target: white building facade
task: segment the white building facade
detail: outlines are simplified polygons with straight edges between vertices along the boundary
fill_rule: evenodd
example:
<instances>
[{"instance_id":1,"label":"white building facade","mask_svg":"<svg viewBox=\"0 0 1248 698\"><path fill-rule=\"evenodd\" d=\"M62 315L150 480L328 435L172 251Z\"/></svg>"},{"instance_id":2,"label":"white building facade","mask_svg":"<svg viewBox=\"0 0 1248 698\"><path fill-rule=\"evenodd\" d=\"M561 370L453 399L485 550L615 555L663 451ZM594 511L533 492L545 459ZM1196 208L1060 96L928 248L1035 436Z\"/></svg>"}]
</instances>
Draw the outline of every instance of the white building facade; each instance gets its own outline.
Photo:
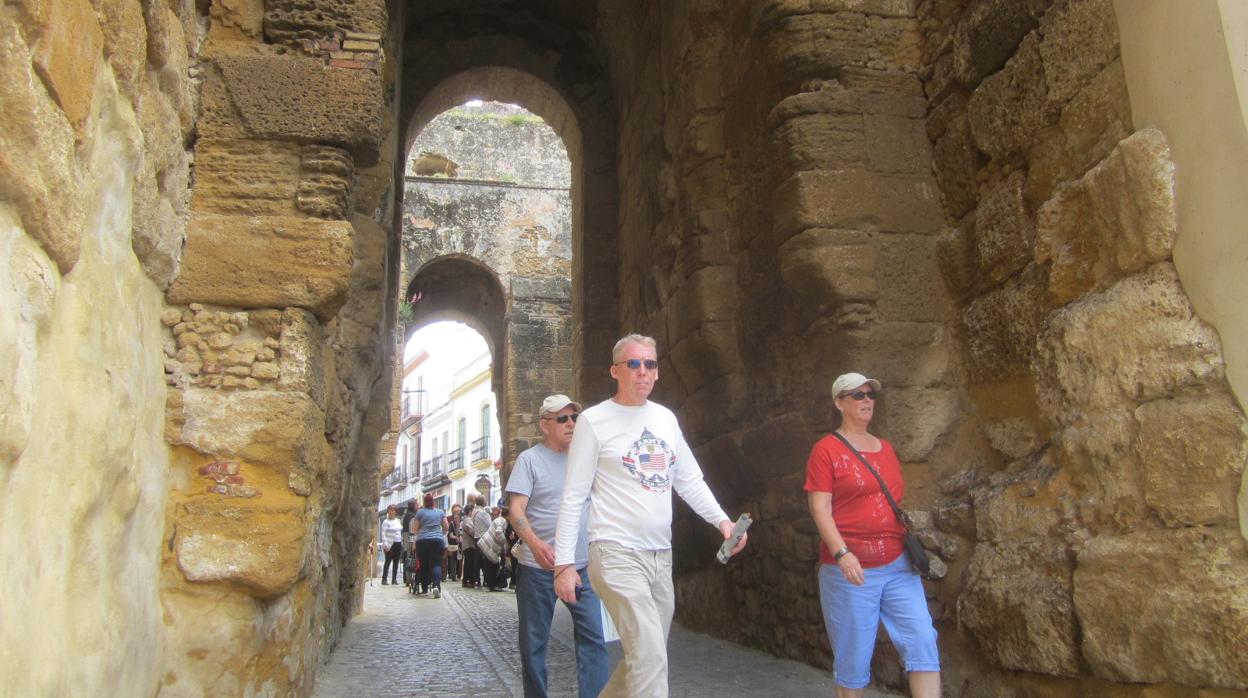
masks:
<instances>
[{"instance_id":1,"label":"white building facade","mask_svg":"<svg viewBox=\"0 0 1248 698\"><path fill-rule=\"evenodd\" d=\"M426 493L434 495L436 506L448 510L454 504L463 504L469 496L484 494L492 505L501 495L501 438L497 412L497 399L491 388L491 356L485 343L475 331L460 323L437 323L416 333L409 343L405 361L402 393L401 426L393 471L384 479L377 510L382 516L390 503L402 508L411 498L420 501Z\"/></svg>"}]
</instances>

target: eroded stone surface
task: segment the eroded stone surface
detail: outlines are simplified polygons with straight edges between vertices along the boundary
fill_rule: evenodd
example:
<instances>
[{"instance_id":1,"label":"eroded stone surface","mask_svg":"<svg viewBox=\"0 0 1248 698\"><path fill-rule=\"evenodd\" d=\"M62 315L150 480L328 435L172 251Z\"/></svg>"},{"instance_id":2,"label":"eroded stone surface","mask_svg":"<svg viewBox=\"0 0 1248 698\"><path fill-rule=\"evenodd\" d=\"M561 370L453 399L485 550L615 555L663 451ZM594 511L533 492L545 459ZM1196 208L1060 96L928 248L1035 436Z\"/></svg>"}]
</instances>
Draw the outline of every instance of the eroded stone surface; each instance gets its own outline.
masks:
<instances>
[{"instance_id":1,"label":"eroded stone surface","mask_svg":"<svg viewBox=\"0 0 1248 698\"><path fill-rule=\"evenodd\" d=\"M1083 656L1097 675L1119 681L1154 682L1169 680L1190 686L1203 685L1243 689L1248 687L1248 657L1243 652L1248 614L1248 556L1243 539L1233 530L1196 529L1153 531L1092 539L1079 554L1074 576L1074 600L1083 639Z\"/></svg>"},{"instance_id":2,"label":"eroded stone surface","mask_svg":"<svg viewBox=\"0 0 1248 698\"><path fill-rule=\"evenodd\" d=\"M280 308L296 306L311 310L321 318L331 318L345 300L351 267L353 230L349 222L271 216L263 217L237 217L193 213L188 226L187 243L180 274L169 289L168 298L173 303L199 302L246 308Z\"/></svg>"}]
</instances>

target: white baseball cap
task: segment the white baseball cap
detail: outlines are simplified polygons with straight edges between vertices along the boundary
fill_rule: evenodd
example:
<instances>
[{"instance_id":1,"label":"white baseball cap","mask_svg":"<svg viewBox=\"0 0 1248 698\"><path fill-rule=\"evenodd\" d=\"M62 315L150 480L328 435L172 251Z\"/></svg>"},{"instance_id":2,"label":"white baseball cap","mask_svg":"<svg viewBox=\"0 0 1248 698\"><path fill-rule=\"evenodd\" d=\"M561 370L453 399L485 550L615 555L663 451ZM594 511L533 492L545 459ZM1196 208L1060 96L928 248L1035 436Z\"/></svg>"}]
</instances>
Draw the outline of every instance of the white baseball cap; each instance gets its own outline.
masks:
<instances>
[{"instance_id":1,"label":"white baseball cap","mask_svg":"<svg viewBox=\"0 0 1248 698\"><path fill-rule=\"evenodd\" d=\"M582 409L582 405L563 394L554 394L545 398L540 408L539 415L554 413L559 411L570 405L574 406L579 413Z\"/></svg>"},{"instance_id":2,"label":"white baseball cap","mask_svg":"<svg viewBox=\"0 0 1248 698\"><path fill-rule=\"evenodd\" d=\"M839 376L832 382L832 396L835 398L844 392L846 392L865 384L870 384L874 390L880 390L881 386L880 382L855 372L850 372Z\"/></svg>"}]
</instances>

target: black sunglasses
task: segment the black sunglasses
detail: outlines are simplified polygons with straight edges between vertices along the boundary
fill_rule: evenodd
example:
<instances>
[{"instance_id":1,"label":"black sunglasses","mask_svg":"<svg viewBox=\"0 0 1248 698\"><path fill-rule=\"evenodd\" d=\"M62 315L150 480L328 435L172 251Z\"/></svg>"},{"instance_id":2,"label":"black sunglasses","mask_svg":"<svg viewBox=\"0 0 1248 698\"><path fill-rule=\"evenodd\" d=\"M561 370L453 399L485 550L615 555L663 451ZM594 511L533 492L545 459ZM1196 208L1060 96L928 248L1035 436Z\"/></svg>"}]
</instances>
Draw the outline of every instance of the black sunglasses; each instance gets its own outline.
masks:
<instances>
[{"instance_id":1,"label":"black sunglasses","mask_svg":"<svg viewBox=\"0 0 1248 698\"><path fill-rule=\"evenodd\" d=\"M547 419L556 421L557 423L564 424L570 419L574 423L576 423L580 413L570 413L572 414L561 415L554 417L542 417L542 419Z\"/></svg>"},{"instance_id":2,"label":"black sunglasses","mask_svg":"<svg viewBox=\"0 0 1248 698\"><path fill-rule=\"evenodd\" d=\"M638 359L627 359L629 360L618 361L613 365L625 364L629 370L636 370L644 366L646 370L653 370L657 369L658 364L657 360L649 359L644 360Z\"/></svg>"},{"instance_id":3,"label":"black sunglasses","mask_svg":"<svg viewBox=\"0 0 1248 698\"><path fill-rule=\"evenodd\" d=\"M876 399L877 391L856 391L847 393L843 393L838 397L850 397L856 401L862 401L869 398L874 401Z\"/></svg>"}]
</instances>

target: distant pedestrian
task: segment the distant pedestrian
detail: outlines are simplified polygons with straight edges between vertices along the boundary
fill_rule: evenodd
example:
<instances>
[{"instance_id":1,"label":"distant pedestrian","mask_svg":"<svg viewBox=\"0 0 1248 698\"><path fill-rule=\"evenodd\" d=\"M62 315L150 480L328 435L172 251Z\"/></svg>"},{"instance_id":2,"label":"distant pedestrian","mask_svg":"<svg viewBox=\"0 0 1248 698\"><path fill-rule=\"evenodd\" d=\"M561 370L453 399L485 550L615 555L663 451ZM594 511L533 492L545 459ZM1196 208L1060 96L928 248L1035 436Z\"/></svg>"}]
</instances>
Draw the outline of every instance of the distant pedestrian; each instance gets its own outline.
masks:
<instances>
[{"instance_id":1,"label":"distant pedestrian","mask_svg":"<svg viewBox=\"0 0 1248 698\"><path fill-rule=\"evenodd\" d=\"M397 584L397 577L403 548L402 541L402 525L397 513L397 509L393 504L387 507L386 518L381 524L382 543L385 554L385 562L383 567L382 584L387 585L387 577L391 578L389 584Z\"/></svg>"},{"instance_id":2,"label":"distant pedestrian","mask_svg":"<svg viewBox=\"0 0 1248 698\"><path fill-rule=\"evenodd\" d=\"M446 577L452 581L458 581L461 575L460 538L460 530L462 505L456 504L452 506L451 513L448 519L447 539L448 543L446 554Z\"/></svg>"},{"instance_id":3,"label":"distant pedestrian","mask_svg":"<svg viewBox=\"0 0 1248 698\"><path fill-rule=\"evenodd\" d=\"M473 528L476 538L477 560L477 568L480 578L475 585L478 589L489 582L485 575L487 559L482 549L482 540L489 533L494 518L490 509L487 505L486 497L482 494L478 494L475 499L475 506L473 512Z\"/></svg>"},{"instance_id":4,"label":"distant pedestrian","mask_svg":"<svg viewBox=\"0 0 1248 698\"><path fill-rule=\"evenodd\" d=\"M519 564L515 567L520 658L526 698L545 697L547 693L547 651L551 625L557 598L553 586L554 548L557 520L567 464L567 452L582 405L558 393L546 398L539 409L539 427L544 437L543 442L519 454L507 485L512 526L522 542L516 555ZM582 698L597 697L609 678L609 659L604 640L600 602L588 579L587 517L583 512L573 563L582 582L580 598L574 603L565 604L573 619L578 675L578 695Z\"/></svg>"},{"instance_id":5,"label":"distant pedestrian","mask_svg":"<svg viewBox=\"0 0 1248 698\"><path fill-rule=\"evenodd\" d=\"M422 508L418 511L411 524L419 561L419 582L421 595L432 592L433 598L441 598L442 565L443 550L447 542L442 533L448 525L444 510L435 507L432 494L425 494Z\"/></svg>"},{"instance_id":6,"label":"distant pedestrian","mask_svg":"<svg viewBox=\"0 0 1248 698\"><path fill-rule=\"evenodd\" d=\"M483 584L491 591L501 591L505 584L505 564L507 553L507 543L505 535L507 521L502 515L502 509L496 506L491 509L492 520L485 534L478 537L478 548L483 558Z\"/></svg>"},{"instance_id":7,"label":"distant pedestrian","mask_svg":"<svg viewBox=\"0 0 1248 698\"><path fill-rule=\"evenodd\" d=\"M462 587L467 588L472 588L479 585L479 555L476 544L475 502L470 498L463 508L460 520L460 545L463 558L462 575Z\"/></svg>"}]
</instances>

